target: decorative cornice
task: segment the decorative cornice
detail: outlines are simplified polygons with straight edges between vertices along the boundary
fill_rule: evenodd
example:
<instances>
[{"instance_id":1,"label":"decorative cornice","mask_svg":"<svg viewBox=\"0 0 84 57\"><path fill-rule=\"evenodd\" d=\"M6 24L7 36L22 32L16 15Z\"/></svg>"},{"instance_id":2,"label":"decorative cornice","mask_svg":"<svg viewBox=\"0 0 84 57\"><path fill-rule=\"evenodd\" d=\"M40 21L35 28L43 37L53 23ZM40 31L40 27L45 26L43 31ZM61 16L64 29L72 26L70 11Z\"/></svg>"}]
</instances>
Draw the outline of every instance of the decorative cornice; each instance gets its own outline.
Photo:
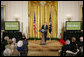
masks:
<instances>
[{"instance_id":1,"label":"decorative cornice","mask_svg":"<svg viewBox=\"0 0 84 57\"><path fill-rule=\"evenodd\" d=\"M58 1L31 1L31 5L37 5L41 6L50 5L56 5L54 4ZM43 4L42 5L42 3L43 3Z\"/></svg>"}]
</instances>

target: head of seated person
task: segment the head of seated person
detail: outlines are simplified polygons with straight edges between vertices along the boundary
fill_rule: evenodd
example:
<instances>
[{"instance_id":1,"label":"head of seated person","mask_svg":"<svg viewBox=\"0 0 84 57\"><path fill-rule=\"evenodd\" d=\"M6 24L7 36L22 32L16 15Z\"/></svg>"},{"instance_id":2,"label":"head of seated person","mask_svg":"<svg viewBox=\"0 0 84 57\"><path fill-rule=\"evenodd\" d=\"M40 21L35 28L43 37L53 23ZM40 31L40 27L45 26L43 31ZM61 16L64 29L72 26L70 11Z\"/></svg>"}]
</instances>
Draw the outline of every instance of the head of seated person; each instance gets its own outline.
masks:
<instances>
[{"instance_id":1,"label":"head of seated person","mask_svg":"<svg viewBox=\"0 0 84 57\"><path fill-rule=\"evenodd\" d=\"M23 45L23 41L21 40L20 39L17 43L18 48L19 47L22 47Z\"/></svg>"},{"instance_id":2,"label":"head of seated person","mask_svg":"<svg viewBox=\"0 0 84 57\"><path fill-rule=\"evenodd\" d=\"M10 37L6 36L5 35L4 40L9 40L9 38Z\"/></svg>"},{"instance_id":3,"label":"head of seated person","mask_svg":"<svg viewBox=\"0 0 84 57\"><path fill-rule=\"evenodd\" d=\"M7 44L11 44L12 42L12 40L7 36L5 36L4 39L5 40L7 41Z\"/></svg>"},{"instance_id":4,"label":"head of seated person","mask_svg":"<svg viewBox=\"0 0 84 57\"><path fill-rule=\"evenodd\" d=\"M23 33L22 36L22 40L26 39L25 33Z\"/></svg>"},{"instance_id":5,"label":"head of seated person","mask_svg":"<svg viewBox=\"0 0 84 57\"><path fill-rule=\"evenodd\" d=\"M8 39L7 42L8 44L12 44L13 40L12 42L12 39Z\"/></svg>"},{"instance_id":6,"label":"head of seated person","mask_svg":"<svg viewBox=\"0 0 84 57\"><path fill-rule=\"evenodd\" d=\"M66 46L65 44L62 48L63 51L69 50L70 46L70 40L68 38L66 41Z\"/></svg>"},{"instance_id":7,"label":"head of seated person","mask_svg":"<svg viewBox=\"0 0 84 57\"><path fill-rule=\"evenodd\" d=\"M68 38L66 41L67 46L68 45L70 44L70 40Z\"/></svg>"},{"instance_id":8,"label":"head of seated person","mask_svg":"<svg viewBox=\"0 0 84 57\"><path fill-rule=\"evenodd\" d=\"M81 49L82 46L83 48L83 38L82 35L79 39L78 47Z\"/></svg>"},{"instance_id":9,"label":"head of seated person","mask_svg":"<svg viewBox=\"0 0 84 57\"><path fill-rule=\"evenodd\" d=\"M76 42L76 38L74 37L72 37L71 42Z\"/></svg>"},{"instance_id":10,"label":"head of seated person","mask_svg":"<svg viewBox=\"0 0 84 57\"><path fill-rule=\"evenodd\" d=\"M16 42L16 38L12 38L13 44L17 43Z\"/></svg>"},{"instance_id":11,"label":"head of seated person","mask_svg":"<svg viewBox=\"0 0 84 57\"><path fill-rule=\"evenodd\" d=\"M80 37L80 42L83 42L83 36Z\"/></svg>"},{"instance_id":12,"label":"head of seated person","mask_svg":"<svg viewBox=\"0 0 84 57\"><path fill-rule=\"evenodd\" d=\"M8 48L4 50L3 55L6 56L11 56L12 52L11 49Z\"/></svg>"}]
</instances>

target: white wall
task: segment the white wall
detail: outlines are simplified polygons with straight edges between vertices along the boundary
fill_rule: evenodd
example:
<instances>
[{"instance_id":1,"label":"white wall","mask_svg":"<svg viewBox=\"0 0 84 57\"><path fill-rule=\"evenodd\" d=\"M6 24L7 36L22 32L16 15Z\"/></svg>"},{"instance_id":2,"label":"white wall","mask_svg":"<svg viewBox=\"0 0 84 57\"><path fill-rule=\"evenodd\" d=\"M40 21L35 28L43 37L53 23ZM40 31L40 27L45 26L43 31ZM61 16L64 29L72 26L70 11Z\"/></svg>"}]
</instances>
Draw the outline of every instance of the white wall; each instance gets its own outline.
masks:
<instances>
[{"instance_id":1,"label":"white wall","mask_svg":"<svg viewBox=\"0 0 84 57\"><path fill-rule=\"evenodd\" d=\"M28 25L28 1L1 1L1 5L6 5L6 21L15 21L16 17L19 18L20 24L20 29L21 27L20 31L22 32L22 21L23 23L23 33L25 33L27 37L27 33L29 33L27 31L28 27L27 29Z\"/></svg>"},{"instance_id":2,"label":"white wall","mask_svg":"<svg viewBox=\"0 0 84 57\"><path fill-rule=\"evenodd\" d=\"M28 22L28 1L1 1L1 5L6 5L6 20L11 21L15 20L15 17L19 17L20 22L23 22L23 33L25 33L27 37ZM58 1L58 37L61 31L61 29L63 22L67 21L67 15L70 15L71 16L71 20L74 21L80 21L80 5L83 5L83 2L81 1ZM20 32L22 29L21 27L21 29ZM20 26L21 26L21 25L20 24Z\"/></svg>"},{"instance_id":3,"label":"white wall","mask_svg":"<svg viewBox=\"0 0 84 57\"><path fill-rule=\"evenodd\" d=\"M80 5L83 5L83 1L59 1L58 4L58 37L59 35L60 34L63 23L65 23L67 20L67 16L70 16L71 17L71 21L80 21ZM64 25L65 27L65 24Z\"/></svg>"}]
</instances>

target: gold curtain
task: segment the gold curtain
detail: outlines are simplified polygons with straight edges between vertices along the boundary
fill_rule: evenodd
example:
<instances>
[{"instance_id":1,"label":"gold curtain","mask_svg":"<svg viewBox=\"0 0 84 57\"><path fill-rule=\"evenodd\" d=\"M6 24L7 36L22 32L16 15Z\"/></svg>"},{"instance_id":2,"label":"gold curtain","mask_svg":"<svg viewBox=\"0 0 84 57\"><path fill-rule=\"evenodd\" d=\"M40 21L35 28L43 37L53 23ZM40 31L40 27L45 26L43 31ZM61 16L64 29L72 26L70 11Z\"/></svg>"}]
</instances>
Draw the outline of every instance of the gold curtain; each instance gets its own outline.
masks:
<instances>
[{"instance_id":1,"label":"gold curtain","mask_svg":"<svg viewBox=\"0 0 84 57\"><path fill-rule=\"evenodd\" d=\"M40 2L42 1L28 1L28 15L29 19L28 17L29 21L28 27L29 26L28 28L29 38L41 38L42 37L40 31L39 33L39 28L40 30L45 21L47 24L49 28L49 23L50 13L51 11L51 16L52 30L51 37L54 38L56 38L57 34L57 18L58 6L58 2L56 1L44 1L46 2L44 6L42 6ZM35 13L36 23L36 27L37 33L35 36L34 31L33 24L34 18L34 11ZM47 37L50 38L49 31L48 29L48 32Z\"/></svg>"}]
</instances>

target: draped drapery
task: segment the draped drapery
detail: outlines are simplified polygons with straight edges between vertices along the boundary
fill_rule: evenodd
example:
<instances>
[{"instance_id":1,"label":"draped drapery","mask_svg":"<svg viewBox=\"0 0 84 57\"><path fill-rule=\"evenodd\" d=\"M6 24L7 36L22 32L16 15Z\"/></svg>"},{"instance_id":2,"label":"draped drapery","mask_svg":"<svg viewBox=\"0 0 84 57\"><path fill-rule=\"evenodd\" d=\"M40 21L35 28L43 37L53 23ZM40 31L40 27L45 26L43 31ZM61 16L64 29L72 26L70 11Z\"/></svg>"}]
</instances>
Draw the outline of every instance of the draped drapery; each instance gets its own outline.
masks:
<instances>
[{"instance_id":1,"label":"draped drapery","mask_svg":"<svg viewBox=\"0 0 84 57\"><path fill-rule=\"evenodd\" d=\"M54 38L58 37L57 36L57 27L58 29L57 24L57 18L58 6L58 2L56 1L44 1L45 3L43 6L41 3L42 1L28 1L28 22L29 20L28 27L28 31L29 35L28 33L30 39L31 38L41 38L42 37L40 31L39 33L39 28L40 30L45 21L47 24L49 28L49 26L50 13L51 11L51 16L52 30L51 37ZM36 25L36 29L37 33L35 35L34 32L34 28L33 30L34 26L33 28L34 17L34 13L35 13ZM48 29L47 37L49 38L50 36L49 31Z\"/></svg>"}]
</instances>

